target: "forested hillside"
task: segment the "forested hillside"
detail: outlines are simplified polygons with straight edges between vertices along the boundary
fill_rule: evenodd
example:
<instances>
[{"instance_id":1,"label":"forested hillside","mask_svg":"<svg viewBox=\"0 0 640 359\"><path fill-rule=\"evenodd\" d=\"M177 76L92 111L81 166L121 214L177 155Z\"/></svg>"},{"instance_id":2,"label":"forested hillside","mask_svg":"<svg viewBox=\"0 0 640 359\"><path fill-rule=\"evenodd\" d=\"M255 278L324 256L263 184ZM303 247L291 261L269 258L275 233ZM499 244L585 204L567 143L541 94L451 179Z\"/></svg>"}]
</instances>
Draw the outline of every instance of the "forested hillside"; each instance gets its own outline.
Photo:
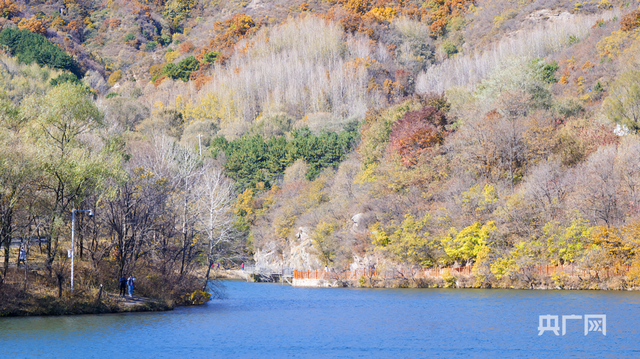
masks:
<instances>
[{"instance_id":1,"label":"forested hillside","mask_svg":"<svg viewBox=\"0 0 640 359\"><path fill-rule=\"evenodd\" d=\"M5 249L2 279L14 294L28 292L28 282L44 277L51 293L61 296L68 281L71 207L95 209L95 218L79 217L77 251L87 292L128 272L145 273L141 288L149 295L185 303L200 285L194 269L220 262L226 266L255 261L260 265L306 269L437 267L472 265L477 286L529 286L537 279L526 271L540 265L572 264L587 269L630 267L624 282L607 285L618 288L640 285L640 215L637 196L640 189L640 123L640 12L636 3L604 0L588 2L480 0L347 0L226 2L197 0L22 1L2 0L0 16L0 80L2 84L0 240ZM29 247L35 279L11 271L18 251L8 243L46 237L46 246Z\"/></svg>"}]
</instances>

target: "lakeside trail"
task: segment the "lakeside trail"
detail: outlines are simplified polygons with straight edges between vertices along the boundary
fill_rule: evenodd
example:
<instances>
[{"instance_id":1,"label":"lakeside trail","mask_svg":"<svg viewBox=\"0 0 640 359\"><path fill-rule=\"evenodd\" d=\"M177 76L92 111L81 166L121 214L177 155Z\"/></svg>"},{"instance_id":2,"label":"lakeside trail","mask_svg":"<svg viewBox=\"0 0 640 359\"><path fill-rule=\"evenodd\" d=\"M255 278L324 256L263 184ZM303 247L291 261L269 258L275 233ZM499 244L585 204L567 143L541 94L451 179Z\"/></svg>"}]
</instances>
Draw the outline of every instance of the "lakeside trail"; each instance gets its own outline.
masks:
<instances>
[{"instance_id":1,"label":"lakeside trail","mask_svg":"<svg viewBox=\"0 0 640 359\"><path fill-rule=\"evenodd\" d=\"M107 297L114 301L118 303L118 304L122 309L126 309L141 305L148 303L153 303L160 304L159 300L155 300L150 298L135 296L135 295L131 297L127 296L123 296L117 295L113 293L106 293Z\"/></svg>"}]
</instances>

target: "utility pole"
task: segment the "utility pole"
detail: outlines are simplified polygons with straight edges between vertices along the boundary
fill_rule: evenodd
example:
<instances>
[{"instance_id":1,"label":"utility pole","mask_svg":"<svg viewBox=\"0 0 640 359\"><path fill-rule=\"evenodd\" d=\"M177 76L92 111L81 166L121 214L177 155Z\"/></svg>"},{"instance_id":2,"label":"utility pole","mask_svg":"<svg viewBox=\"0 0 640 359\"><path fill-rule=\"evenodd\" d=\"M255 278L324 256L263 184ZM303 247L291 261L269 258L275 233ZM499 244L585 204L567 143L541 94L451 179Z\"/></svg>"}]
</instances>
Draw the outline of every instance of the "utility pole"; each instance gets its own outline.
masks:
<instances>
[{"instance_id":1,"label":"utility pole","mask_svg":"<svg viewBox=\"0 0 640 359\"><path fill-rule=\"evenodd\" d=\"M200 157L202 156L201 145L201 139L202 135L200 134L197 136L199 140L199 151Z\"/></svg>"}]
</instances>

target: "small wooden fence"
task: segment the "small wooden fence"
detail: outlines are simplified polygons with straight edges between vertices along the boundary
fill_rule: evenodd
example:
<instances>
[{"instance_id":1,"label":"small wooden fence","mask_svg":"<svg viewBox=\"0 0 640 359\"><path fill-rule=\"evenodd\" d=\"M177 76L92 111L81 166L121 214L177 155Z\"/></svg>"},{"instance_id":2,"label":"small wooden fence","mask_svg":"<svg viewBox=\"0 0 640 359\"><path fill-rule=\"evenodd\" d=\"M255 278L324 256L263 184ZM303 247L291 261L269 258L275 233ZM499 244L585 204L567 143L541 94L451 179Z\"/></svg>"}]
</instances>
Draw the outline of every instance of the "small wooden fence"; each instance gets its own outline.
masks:
<instances>
[{"instance_id":1,"label":"small wooden fence","mask_svg":"<svg viewBox=\"0 0 640 359\"><path fill-rule=\"evenodd\" d=\"M464 266L466 267L448 268L435 268L403 269L379 271L375 269L362 269L351 271L343 271L337 272L333 269L329 270L293 270L293 279L314 279L337 280L357 280L363 277L371 278L388 279L427 278L439 278L445 275L469 275L473 274L473 266ZM596 270L580 268L573 265L534 265L518 270L522 274L530 274L547 275L564 274L570 276L579 276L606 277L624 275L630 270L629 264L613 268L604 268Z\"/></svg>"}]
</instances>

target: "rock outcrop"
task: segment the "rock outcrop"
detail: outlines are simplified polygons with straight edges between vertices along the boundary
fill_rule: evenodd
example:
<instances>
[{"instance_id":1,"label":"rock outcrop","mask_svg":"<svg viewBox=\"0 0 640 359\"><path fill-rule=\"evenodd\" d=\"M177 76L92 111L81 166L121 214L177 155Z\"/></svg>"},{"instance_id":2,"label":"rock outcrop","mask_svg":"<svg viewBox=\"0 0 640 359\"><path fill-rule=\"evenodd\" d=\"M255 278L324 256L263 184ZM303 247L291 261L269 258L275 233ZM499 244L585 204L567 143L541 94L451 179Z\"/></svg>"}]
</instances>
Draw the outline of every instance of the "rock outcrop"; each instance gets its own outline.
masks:
<instances>
[{"instance_id":1,"label":"rock outcrop","mask_svg":"<svg viewBox=\"0 0 640 359\"><path fill-rule=\"evenodd\" d=\"M297 241L290 243L290 252L287 261L289 267L297 269L313 270L323 268L315 253L312 240L309 235L309 227L300 227L296 235Z\"/></svg>"},{"instance_id":2,"label":"rock outcrop","mask_svg":"<svg viewBox=\"0 0 640 359\"><path fill-rule=\"evenodd\" d=\"M301 270L308 270L323 269L324 267L318 257L310 235L311 229L308 227L299 227L294 240L289 241L289 246L282 251L280 251L275 243L271 243L263 247L256 250L254 258L257 267L266 267L274 269L285 267ZM360 234L365 233L368 229L369 225L377 220L375 214L371 213L358 213L351 217L352 222L351 233L356 234ZM378 259L371 255L366 255L362 257L354 256L354 260L351 266L351 270L369 268L378 263Z\"/></svg>"},{"instance_id":3,"label":"rock outcrop","mask_svg":"<svg viewBox=\"0 0 640 359\"><path fill-rule=\"evenodd\" d=\"M309 227L300 227L296 235L296 240L289 242L289 248L284 250L284 254L279 252L275 243L270 243L261 249L257 249L254 255L254 260L257 267L266 267L274 269L285 267L301 270L308 270L323 269L322 265L320 261L316 256L312 241L309 235Z\"/></svg>"}]
</instances>

